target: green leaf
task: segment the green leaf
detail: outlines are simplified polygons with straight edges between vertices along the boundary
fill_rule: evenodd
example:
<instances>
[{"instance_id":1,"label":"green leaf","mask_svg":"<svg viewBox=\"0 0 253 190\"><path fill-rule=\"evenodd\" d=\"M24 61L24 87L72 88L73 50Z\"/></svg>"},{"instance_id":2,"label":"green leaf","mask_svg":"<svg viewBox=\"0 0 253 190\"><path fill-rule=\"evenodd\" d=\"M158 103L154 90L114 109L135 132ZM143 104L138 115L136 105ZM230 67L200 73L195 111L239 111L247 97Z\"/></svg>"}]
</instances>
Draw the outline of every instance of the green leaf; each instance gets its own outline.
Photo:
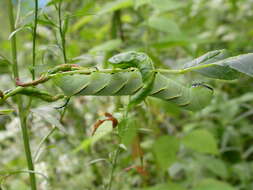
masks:
<instances>
[{"instance_id":1,"label":"green leaf","mask_svg":"<svg viewBox=\"0 0 253 190\"><path fill-rule=\"evenodd\" d=\"M212 67L202 68L195 71L205 76L212 78L227 80L231 80L235 79L239 77L239 72L227 66L214 65L210 66ZM186 68L197 67L201 65L211 64L224 59L229 56L226 50L215 50L213 51L207 52L207 53L195 59L190 62L186 63L184 67Z\"/></svg>"},{"instance_id":2,"label":"green leaf","mask_svg":"<svg viewBox=\"0 0 253 190\"><path fill-rule=\"evenodd\" d=\"M4 110L0 110L0 115L7 115L12 113L16 110L10 109L6 109Z\"/></svg>"},{"instance_id":3,"label":"green leaf","mask_svg":"<svg viewBox=\"0 0 253 190\"><path fill-rule=\"evenodd\" d=\"M149 187L141 189L139 190L187 190L181 186L181 185L173 183L168 183L166 184L159 184L152 187Z\"/></svg>"},{"instance_id":4,"label":"green leaf","mask_svg":"<svg viewBox=\"0 0 253 190\"><path fill-rule=\"evenodd\" d=\"M94 16L88 15L90 16L86 16L81 18L76 21L77 22L73 24L70 29L72 31L70 32L75 32L79 30L81 28L88 23L92 21L93 17Z\"/></svg>"},{"instance_id":5,"label":"green leaf","mask_svg":"<svg viewBox=\"0 0 253 190\"><path fill-rule=\"evenodd\" d=\"M27 24L29 25L25 25L21 27L16 29L10 34L8 38L9 40L19 32L24 30L25 29L31 31L32 30L31 25Z\"/></svg>"},{"instance_id":6,"label":"green leaf","mask_svg":"<svg viewBox=\"0 0 253 190\"><path fill-rule=\"evenodd\" d=\"M0 54L0 73L6 73L10 72L10 70L11 62L5 57Z\"/></svg>"},{"instance_id":7,"label":"green leaf","mask_svg":"<svg viewBox=\"0 0 253 190\"><path fill-rule=\"evenodd\" d=\"M151 6L152 6L156 9L157 9L161 12L173 10L180 8L185 5L184 2L181 2L177 0L151 0Z\"/></svg>"},{"instance_id":8,"label":"green leaf","mask_svg":"<svg viewBox=\"0 0 253 190\"><path fill-rule=\"evenodd\" d=\"M173 20L162 17L151 17L148 21L148 26L155 29L159 31L168 33L177 34L179 35L181 32L178 26Z\"/></svg>"},{"instance_id":9,"label":"green leaf","mask_svg":"<svg viewBox=\"0 0 253 190\"><path fill-rule=\"evenodd\" d=\"M182 143L186 146L184 147L189 148L200 153L207 153L216 155L218 152L217 142L216 140L211 133L206 130L202 129L198 129L191 132L182 138Z\"/></svg>"},{"instance_id":10,"label":"green leaf","mask_svg":"<svg viewBox=\"0 0 253 190\"><path fill-rule=\"evenodd\" d=\"M57 110L52 107L46 106L42 106L37 108L31 109L31 112L35 113L34 114L38 116L53 126L55 126L61 130L62 132L66 133L66 131L64 127L60 122L59 116Z\"/></svg>"},{"instance_id":11,"label":"green leaf","mask_svg":"<svg viewBox=\"0 0 253 190\"><path fill-rule=\"evenodd\" d=\"M228 52L226 50L222 49L223 50L216 50L208 52L201 56L187 63L186 63L184 67L187 68L197 66L201 64L213 63L214 62L224 59L228 57Z\"/></svg>"},{"instance_id":12,"label":"green leaf","mask_svg":"<svg viewBox=\"0 0 253 190\"><path fill-rule=\"evenodd\" d=\"M131 144L136 136L138 131L137 122L135 118L130 117L126 118L124 117L120 123L119 122L118 128L118 132L121 139L121 143L126 145L126 146Z\"/></svg>"},{"instance_id":13,"label":"green leaf","mask_svg":"<svg viewBox=\"0 0 253 190\"><path fill-rule=\"evenodd\" d=\"M108 52L114 50L118 48L122 45L122 41L119 39L113 39L115 40L111 40L104 43L100 45L96 46L91 49L90 50L89 52L93 54L93 53L102 52Z\"/></svg>"},{"instance_id":14,"label":"green leaf","mask_svg":"<svg viewBox=\"0 0 253 190\"><path fill-rule=\"evenodd\" d=\"M135 5L135 9L137 9L141 6L144 5L152 3L151 2L151 0L136 0L134 1Z\"/></svg>"},{"instance_id":15,"label":"green leaf","mask_svg":"<svg viewBox=\"0 0 253 190\"><path fill-rule=\"evenodd\" d=\"M237 56L228 58L214 63L215 65L226 66L240 72L250 76L253 77L253 53L248 53L250 54L244 54Z\"/></svg>"},{"instance_id":16,"label":"green leaf","mask_svg":"<svg viewBox=\"0 0 253 190\"><path fill-rule=\"evenodd\" d=\"M252 177L252 163L250 162L240 162L238 163L233 165L230 171L231 171L231 172L234 178L235 177L236 177L242 181L251 181Z\"/></svg>"},{"instance_id":17,"label":"green leaf","mask_svg":"<svg viewBox=\"0 0 253 190\"><path fill-rule=\"evenodd\" d=\"M120 10L121 9L130 7L134 5L134 4L133 0L115 0L117 1L113 1L109 2L103 6L103 7L99 12L98 14L104 14L116 11L116 10Z\"/></svg>"},{"instance_id":18,"label":"green leaf","mask_svg":"<svg viewBox=\"0 0 253 190\"><path fill-rule=\"evenodd\" d=\"M185 68L190 68L195 67L197 72L211 78L230 80L238 78L240 72L250 76L253 77L253 63L252 61L253 57L253 53L239 55L239 56L232 57L226 58L227 57L227 53L223 50L216 50L207 53L200 57L190 62L185 65ZM205 68L201 68L201 65L207 65Z\"/></svg>"},{"instance_id":19,"label":"green leaf","mask_svg":"<svg viewBox=\"0 0 253 190\"><path fill-rule=\"evenodd\" d=\"M229 175L227 167L225 163L220 159L219 159L212 157L204 155L199 155L198 154L197 159L203 166L204 167L219 177L223 178L227 178Z\"/></svg>"},{"instance_id":20,"label":"green leaf","mask_svg":"<svg viewBox=\"0 0 253 190\"><path fill-rule=\"evenodd\" d=\"M110 121L106 121L102 123L98 128L95 133L91 138L91 143L92 145L99 141L102 138L106 136L111 133L113 129L112 122Z\"/></svg>"},{"instance_id":21,"label":"green leaf","mask_svg":"<svg viewBox=\"0 0 253 190\"><path fill-rule=\"evenodd\" d=\"M74 149L74 151L75 153L80 151L83 150L87 151L89 147L94 145L102 139L112 133L113 129L112 122L110 121L105 121L98 127L94 135L83 140L81 144Z\"/></svg>"},{"instance_id":22,"label":"green leaf","mask_svg":"<svg viewBox=\"0 0 253 190\"><path fill-rule=\"evenodd\" d=\"M153 146L153 151L155 155L157 162L160 167L160 168L165 170L170 166L177 160L177 156L176 155L179 149L179 140L176 138L172 136L160 136L155 142Z\"/></svg>"},{"instance_id":23,"label":"green leaf","mask_svg":"<svg viewBox=\"0 0 253 190\"><path fill-rule=\"evenodd\" d=\"M205 179L201 181L191 190L237 190L228 184L227 183L212 179Z\"/></svg>"}]
</instances>

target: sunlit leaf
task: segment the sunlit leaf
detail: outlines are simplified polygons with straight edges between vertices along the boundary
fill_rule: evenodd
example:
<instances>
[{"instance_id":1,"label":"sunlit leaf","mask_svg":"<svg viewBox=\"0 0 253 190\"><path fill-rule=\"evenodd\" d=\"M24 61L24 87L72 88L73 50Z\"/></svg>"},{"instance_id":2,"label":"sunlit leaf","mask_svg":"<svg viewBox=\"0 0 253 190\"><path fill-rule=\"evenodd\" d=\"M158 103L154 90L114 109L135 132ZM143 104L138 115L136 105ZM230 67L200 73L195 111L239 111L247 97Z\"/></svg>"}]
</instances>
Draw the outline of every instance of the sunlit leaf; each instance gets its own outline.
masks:
<instances>
[{"instance_id":1,"label":"sunlit leaf","mask_svg":"<svg viewBox=\"0 0 253 190\"><path fill-rule=\"evenodd\" d=\"M74 149L74 152L78 152L82 150L83 150L87 151L89 147L93 146L94 145L105 137L112 133L113 129L112 122L110 121L105 121L99 126L93 136L90 136L83 140L81 144Z\"/></svg>"},{"instance_id":2,"label":"sunlit leaf","mask_svg":"<svg viewBox=\"0 0 253 190\"><path fill-rule=\"evenodd\" d=\"M0 110L0 115L7 115L12 113L16 110L10 109L3 109L5 110Z\"/></svg>"},{"instance_id":3,"label":"sunlit leaf","mask_svg":"<svg viewBox=\"0 0 253 190\"><path fill-rule=\"evenodd\" d=\"M168 33L177 34L179 35L181 32L177 24L172 20L167 18L161 17L151 17L148 21L148 26L155 29L159 31Z\"/></svg>"},{"instance_id":4,"label":"sunlit leaf","mask_svg":"<svg viewBox=\"0 0 253 190\"><path fill-rule=\"evenodd\" d=\"M217 140L216 142L216 140L211 133L206 130L202 129L197 129L199 130L195 130L187 134L182 138L182 143L186 146L184 147L189 148L200 153L218 154Z\"/></svg>"},{"instance_id":5,"label":"sunlit leaf","mask_svg":"<svg viewBox=\"0 0 253 190\"><path fill-rule=\"evenodd\" d=\"M102 138L106 136L111 133L113 129L112 122L110 121L104 121L106 122L102 123L96 131L94 135L91 138L91 144L95 144L97 142Z\"/></svg>"},{"instance_id":6,"label":"sunlit leaf","mask_svg":"<svg viewBox=\"0 0 253 190\"><path fill-rule=\"evenodd\" d=\"M176 137L172 136L160 136L155 142L153 146L153 151L155 155L157 162L161 169L165 170L174 163L177 159L177 153L179 149L179 141Z\"/></svg>"},{"instance_id":7,"label":"sunlit leaf","mask_svg":"<svg viewBox=\"0 0 253 190\"><path fill-rule=\"evenodd\" d=\"M111 40L103 43L103 44L96 46L89 50L91 51L88 52L93 53L104 52L108 52L116 49L120 47L122 43L123 42L119 39L114 39L116 40Z\"/></svg>"},{"instance_id":8,"label":"sunlit leaf","mask_svg":"<svg viewBox=\"0 0 253 190\"><path fill-rule=\"evenodd\" d=\"M127 145L131 144L136 136L137 134L137 122L134 118L130 117L126 118L123 118L121 122L119 123L118 127L119 135L121 139L121 143Z\"/></svg>"},{"instance_id":9,"label":"sunlit leaf","mask_svg":"<svg viewBox=\"0 0 253 190\"><path fill-rule=\"evenodd\" d=\"M106 3L103 7L99 12L98 14L103 14L112 12L118 10L125 8L127 8L133 6L134 4L133 0L117 0L113 1Z\"/></svg>"},{"instance_id":10,"label":"sunlit leaf","mask_svg":"<svg viewBox=\"0 0 253 190\"><path fill-rule=\"evenodd\" d=\"M71 32L75 32L82 27L91 21L92 21L93 17L94 16L85 16L81 18L75 23L74 23L70 29Z\"/></svg>"}]
</instances>

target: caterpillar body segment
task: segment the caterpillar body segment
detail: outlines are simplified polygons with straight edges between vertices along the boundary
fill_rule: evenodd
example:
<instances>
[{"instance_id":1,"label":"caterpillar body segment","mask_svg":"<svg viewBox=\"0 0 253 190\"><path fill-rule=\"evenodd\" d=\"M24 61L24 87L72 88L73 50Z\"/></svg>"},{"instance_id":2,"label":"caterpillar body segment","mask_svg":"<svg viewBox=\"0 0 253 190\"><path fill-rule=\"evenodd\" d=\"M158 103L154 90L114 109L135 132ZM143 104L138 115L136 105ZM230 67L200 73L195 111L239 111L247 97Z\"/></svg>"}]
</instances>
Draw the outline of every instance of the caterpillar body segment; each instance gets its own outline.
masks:
<instances>
[{"instance_id":1,"label":"caterpillar body segment","mask_svg":"<svg viewBox=\"0 0 253 190\"><path fill-rule=\"evenodd\" d=\"M122 93L125 86L129 81L129 75L125 73L116 73L111 75L110 81L107 86L102 89L98 92L96 94L97 96L104 95L116 94L120 92Z\"/></svg>"},{"instance_id":2,"label":"caterpillar body segment","mask_svg":"<svg viewBox=\"0 0 253 190\"><path fill-rule=\"evenodd\" d=\"M132 67L138 68L142 76L142 78L144 82L150 79L151 75L153 75L154 66L153 62L149 56L144 53L132 51L128 51L130 52L126 52L118 54L110 58L108 61L113 67L124 69Z\"/></svg>"},{"instance_id":3,"label":"caterpillar body segment","mask_svg":"<svg viewBox=\"0 0 253 190\"><path fill-rule=\"evenodd\" d=\"M90 80L86 83L83 89L79 90L77 94L80 95L90 94L94 94L94 95L103 89L109 84L110 80L111 77L105 74L106 73L101 73L93 72L90 76Z\"/></svg>"},{"instance_id":4,"label":"caterpillar body segment","mask_svg":"<svg viewBox=\"0 0 253 190\"><path fill-rule=\"evenodd\" d=\"M134 71L130 72L123 72L111 74L95 72L89 75L78 74L72 75L63 75L59 74L53 78L54 83L61 88L66 96L75 96L73 95L82 96L88 95L105 96L119 96L132 95L142 88L143 85L141 75L138 71ZM72 80L76 78L80 80L76 83ZM78 85L77 86L76 90L74 85Z\"/></svg>"},{"instance_id":5,"label":"caterpillar body segment","mask_svg":"<svg viewBox=\"0 0 253 190\"><path fill-rule=\"evenodd\" d=\"M192 110L198 110L202 109L207 106L211 102L213 94L213 89L202 84L198 84L198 85L191 87L189 104L185 106L185 109Z\"/></svg>"},{"instance_id":6,"label":"caterpillar body segment","mask_svg":"<svg viewBox=\"0 0 253 190\"><path fill-rule=\"evenodd\" d=\"M60 73L56 76L53 79L56 85L60 87L66 96L118 96L135 95L141 92L141 91L145 86L142 79L142 74L138 71L130 71L128 72L118 72L113 74L105 73L95 72L89 75L78 74L70 75L61 75ZM201 109L210 103L212 96L213 92L207 87L203 85L199 84L189 88L182 85L170 79L159 73L154 76L154 80L153 84L148 92L148 96L151 96L172 102L184 108L192 111ZM79 81L74 81L75 78Z\"/></svg>"},{"instance_id":7,"label":"caterpillar body segment","mask_svg":"<svg viewBox=\"0 0 253 190\"><path fill-rule=\"evenodd\" d=\"M90 75L63 75L59 73L53 79L55 85L60 87L66 96L72 96L76 94L86 87L89 83L91 78Z\"/></svg>"},{"instance_id":8,"label":"caterpillar body segment","mask_svg":"<svg viewBox=\"0 0 253 190\"><path fill-rule=\"evenodd\" d=\"M131 95L135 94L137 91L141 89L143 85L140 74L139 72L127 72L126 75L128 75L128 79L126 84L117 92L115 94L119 96L126 95L128 94Z\"/></svg>"},{"instance_id":9,"label":"caterpillar body segment","mask_svg":"<svg viewBox=\"0 0 253 190\"><path fill-rule=\"evenodd\" d=\"M110 64L114 67L124 69L131 67L135 67L136 68L140 71L142 78L143 86L137 93L132 96L128 105L128 110L129 110L142 101L149 95L152 89L156 73L154 71L154 66L153 62L150 57L146 54L141 52L129 51L131 52L126 52L118 54L114 56L108 60Z\"/></svg>"},{"instance_id":10,"label":"caterpillar body segment","mask_svg":"<svg viewBox=\"0 0 253 190\"><path fill-rule=\"evenodd\" d=\"M143 81L143 85L141 89L135 94L132 97L128 105L128 108L127 109L129 110L135 106L136 105L142 102L146 97L150 95L151 90L152 90L155 79L155 77L156 73L152 73L152 74L149 79L148 78L145 82ZM143 80L143 78L141 79Z\"/></svg>"}]
</instances>

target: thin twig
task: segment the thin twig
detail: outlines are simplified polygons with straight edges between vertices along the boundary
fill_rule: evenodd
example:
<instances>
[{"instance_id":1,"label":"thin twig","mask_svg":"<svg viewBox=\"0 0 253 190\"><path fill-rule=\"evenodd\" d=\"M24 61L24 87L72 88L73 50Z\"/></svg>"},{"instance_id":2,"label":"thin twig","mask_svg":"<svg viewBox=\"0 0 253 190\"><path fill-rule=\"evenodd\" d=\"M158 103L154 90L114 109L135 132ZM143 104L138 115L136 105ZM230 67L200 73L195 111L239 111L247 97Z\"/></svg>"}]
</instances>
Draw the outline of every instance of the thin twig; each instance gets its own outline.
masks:
<instances>
[{"instance_id":1,"label":"thin twig","mask_svg":"<svg viewBox=\"0 0 253 190\"><path fill-rule=\"evenodd\" d=\"M38 161L38 156L42 146L45 142L57 128L58 127L53 126L53 127L48 133L44 138L43 136L43 138L39 144L35 152L34 153L33 157L36 163L37 159Z\"/></svg>"},{"instance_id":2,"label":"thin twig","mask_svg":"<svg viewBox=\"0 0 253 190\"><path fill-rule=\"evenodd\" d=\"M18 0L17 7L17 11L15 23L15 28L17 28L19 23L21 8L21 0Z\"/></svg>"},{"instance_id":3,"label":"thin twig","mask_svg":"<svg viewBox=\"0 0 253 190\"><path fill-rule=\"evenodd\" d=\"M59 26L58 26L61 39L61 47L64 59L64 63L67 63L66 49L65 46L66 42L65 37L65 33L63 32L62 19L61 9L62 5L62 0L60 0L57 8L58 10L58 14Z\"/></svg>"},{"instance_id":4,"label":"thin twig","mask_svg":"<svg viewBox=\"0 0 253 190\"><path fill-rule=\"evenodd\" d=\"M113 180L114 174L115 168L116 170L117 162L120 151L121 147L120 149L119 145L115 153L112 163L112 167L110 175L109 182L107 188L107 190L111 190Z\"/></svg>"},{"instance_id":5,"label":"thin twig","mask_svg":"<svg viewBox=\"0 0 253 190\"><path fill-rule=\"evenodd\" d=\"M35 77L35 73L36 57L36 45L37 31L38 15L38 0L35 0L35 12L34 19L33 34L33 41L32 56L32 71L31 69L32 74L32 78L34 81Z\"/></svg>"}]
</instances>

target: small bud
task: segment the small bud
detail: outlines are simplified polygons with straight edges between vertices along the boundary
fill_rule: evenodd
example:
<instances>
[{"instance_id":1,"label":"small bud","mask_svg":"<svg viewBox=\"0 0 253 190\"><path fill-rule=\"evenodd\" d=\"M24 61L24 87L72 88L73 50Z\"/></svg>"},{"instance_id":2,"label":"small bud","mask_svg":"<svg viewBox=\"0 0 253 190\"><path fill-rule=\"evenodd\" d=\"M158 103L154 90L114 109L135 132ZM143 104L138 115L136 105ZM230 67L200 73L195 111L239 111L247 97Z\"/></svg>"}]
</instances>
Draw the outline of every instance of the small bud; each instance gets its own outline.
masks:
<instances>
[{"instance_id":1,"label":"small bud","mask_svg":"<svg viewBox=\"0 0 253 190\"><path fill-rule=\"evenodd\" d=\"M4 96L4 94L1 90L0 92L0 98L3 98Z\"/></svg>"}]
</instances>

